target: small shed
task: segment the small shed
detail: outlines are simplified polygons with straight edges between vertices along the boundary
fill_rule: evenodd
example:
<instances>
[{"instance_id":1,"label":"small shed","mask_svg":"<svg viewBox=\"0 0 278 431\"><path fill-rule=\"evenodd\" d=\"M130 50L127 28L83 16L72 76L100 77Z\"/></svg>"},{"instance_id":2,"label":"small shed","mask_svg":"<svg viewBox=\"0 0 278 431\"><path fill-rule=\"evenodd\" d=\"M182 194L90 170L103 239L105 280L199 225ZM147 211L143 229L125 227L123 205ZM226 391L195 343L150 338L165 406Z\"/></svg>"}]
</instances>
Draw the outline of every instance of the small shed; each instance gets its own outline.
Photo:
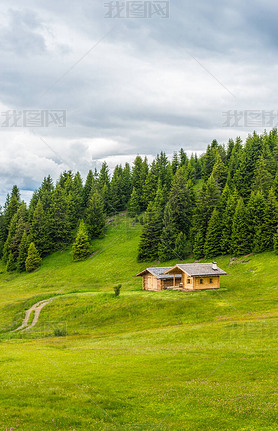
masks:
<instances>
[{"instance_id":1,"label":"small shed","mask_svg":"<svg viewBox=\"0 0 278 431\"><path fill-rule=\"evenodd\" d=\"M142 284L143 290L160 291L165 289L169 287L179 287L179 283L181 282L182 276L181 274L174 275L170 274L166 274L164 273L172 268L170 267L156 267L152 268L147 268L141 272L136 275L138 277L142 277Z\"/></svg>"}]
</instances>

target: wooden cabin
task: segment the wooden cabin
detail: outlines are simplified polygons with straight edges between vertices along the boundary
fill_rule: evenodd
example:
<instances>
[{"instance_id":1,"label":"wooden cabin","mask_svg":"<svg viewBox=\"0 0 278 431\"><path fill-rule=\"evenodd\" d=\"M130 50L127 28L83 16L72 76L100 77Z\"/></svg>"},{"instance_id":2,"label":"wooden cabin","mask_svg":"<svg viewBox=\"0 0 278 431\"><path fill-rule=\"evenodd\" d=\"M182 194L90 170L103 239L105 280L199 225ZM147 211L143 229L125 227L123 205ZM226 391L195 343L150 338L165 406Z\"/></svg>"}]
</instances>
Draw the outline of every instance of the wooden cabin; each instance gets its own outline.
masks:
<instances>
[{"instance_id":1,"label":"wooden cabin","mask_svg":"<svg viewBox=\"0 0 278 431\"><path fill-rule=\"evenodd\" d=\"M178 264L168 270L165 270L166 274L173 275L174 277L181 276L181 280L182 288L188 290L199 290L216 289L220 288L220 275L227 275L227 273L218 267L215 262L210 263L202 263L182 264Z\"/></svg>"},{"instance_id":2,"label":"wooden cabin","mask_svg":"<svg viewBox=\"0 0 278 431\"><path fill-rule=\"evenodd\" d=\"M166 271L171 269L171 267L156 267L154 268L147 268L135 276L142 277L142 286L143 290L160 291L168 288L174 286L174 277L176 282L178 287L182 277L181 273L180 275L175 276L171 274L165 274Z\"/></svg>"},{"instance_id":3,"label":"wooden cabin","mask_svg":"<svg viewBox=\"0 0 278 431\"><path fill-rule=\"evenodd\" d=\"M162 267L148 268L144 270L136 275L142 277L142 284L143 290L159 291L166 289L195 290L199 290L216 289L220 288L220 275L227 275L227 273L218 267L215 262L211 263L202 263L182 264L178 264L173 267Z\"/></svg>"}]
</instances>

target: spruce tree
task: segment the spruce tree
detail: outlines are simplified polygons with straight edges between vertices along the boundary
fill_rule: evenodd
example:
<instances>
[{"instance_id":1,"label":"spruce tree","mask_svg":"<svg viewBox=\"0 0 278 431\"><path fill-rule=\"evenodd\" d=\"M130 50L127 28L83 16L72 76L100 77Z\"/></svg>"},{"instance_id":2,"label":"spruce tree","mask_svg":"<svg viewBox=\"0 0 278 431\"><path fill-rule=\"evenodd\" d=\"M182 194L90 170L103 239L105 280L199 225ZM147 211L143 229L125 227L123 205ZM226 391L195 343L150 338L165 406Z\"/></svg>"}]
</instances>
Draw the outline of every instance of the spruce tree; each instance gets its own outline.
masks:
<instances>
[{"instance_id":1,"label":"spruce tree","mask_svg":"<svg viewBox=\"0 0 278 431\"><path fill-rule=\"evenodd\" d=\"M222 224L221 219L219 215L219 211L215 208L208 224L208 227L206 235L206 240L204 246L204 252L205 258L209 258L217 256L221 254L221 242L222 228Z\"/></svg>"},{"instance_id":2,"label":"spruce tree","mask_svg":"<svg viewBox=\"0 0 278 431\"><path fill-rule=\"evenodd\" d=\"M48 233L48 225L44 210L43 211L43 206L40 199L39 199L33 214L33 218L30 230L31 241L34 242L41 256L45 256L50 250L49 238Z\"/></svg>"},{"instance_id":3,"label":"spruce tree","mask_svg":"<svg viewBox=\"0 0 278 431\"><path fill-rule=\"evenodd\" d=\"M224 189L228 174L227 169L222 160L220 154L218 154L216 163L215 164L212 173L212 175L215 180L217 184L220 188L222 190Z\"/></svg>"},{"instance_id":4,"label":"spruce tree","mask_svg":"<svg viewBox=\"0 0 278 431\"><path fill-rule=\"evenodd\" d=\"M144 224L142 232L140 239L138 251L138 261L149 260L153 260L158 259L158 250L161 232L162 226L164 203L165 205L165 198L162 190L160 186L157 191L156 196L154 202L150 202L144 217Z\"/></svg>"},{"instance_id":5,"label":"spruce tree","mask_svg":"<svg viewBox=\"0 0 278 431\"><path fill-rule=\"evenodd\" d=\"M273 182L273 178L271 174L268 170L267 167L267 163L263 156L264 155L261 155L256 165L254 173L254 178L252 187L254 191L260 191L263 193L264 197L267 197Z\"/></svg>"},{"instance_id":6,"label":"spruce tree","mask_svg":"<svg viewBox=\"0 0 278 431\"><path fill-rule=\"evenodd\" d=\"M274 237L277 231L278 221L278 206L277 202L273 188L271 188L268 197L266 201L265 210L262 216L263 217L262 226L262 234L261 238L262 244L262 251L269 250L273 250L274 244Z\"/></svg>"},{"instance_id":7,"label":"spruce tree","mask_svg":"<svg viewBox=\"0 0 278 431\"><path fill-rule=\"evenodd\" d=\"M194 239L193 252L195 258L198 259L204 257L204 252L205 236L202 230L201 229L197 231L197 232Z\"/></svg>"},{"instance_id":8,"label":"spruce tree","mask_svg":"<svg viewBox=\"0 0 278 431\"><path fill-rule=\"evenodd\" d=\"M25 230L23 234L21 242L19 248L19 254L17 260L17 268L19 272L24 272L26 269L25 264L28 254L28 250L30 243L31 242L30 237Z\"/></svg>"},{"instance_id":9,"label":"spruce tree","mask_svg":"<svg viewBox=\"0 0 278 431\"><path fill-rule=\"evenodd\" d=\"M85 212L85 222L90 239L97 238L103 236L105 225L105 215L104 204L102 196L96 191L91 197L88 203L88 206Z\"/></svg>"},{"instance_id":10,"label":"spruce tree","mask_svg":"<svg viewBox=\"0 0 278 431\"><path fill-rule=\"evenodd\" d=\"M133 187L133 190L131 195L129 204L128 209L128 214L130 217L134 217L140 213L140 199L137 192L135 187Z\"/></svg>"},{"instance_id":11,"label":"spruce tree","mask_svg":"<svg viewBox=\"0 0 278 431\"><path fill-rule=\"evenodd\" d=\"M16 270L16 261L14 255L10 251L7 262L6 269L8 272L12 272L12 271Z\"/></svg>"},{"instance_id":12,"label":"spruce tree","mask_svg":"<svg viewBox=\"0 0 278 431\"><path fill-rule=\"evenodd\" d=\"M259 252L263 251L262 235L263 231L263 215L265 211L265 206L266 204L264 196L260 190L256 194L252 191L247 207L247 219L248 221L252 244L252 251Z\"/></svg>"},{"instance_id":13,"label":"spruce tree","mask_svg":"<svg viewBox=\"0 0 278 431\"><path fill-rule=\"evenodd\" d=\"M148 207L149 202L153 202L155 198L157 188L158 180L158 171L157 162L153 161L143 186L142 189L142 208L145 209Z\"/></svg>"},{"instance_id":14,"label":"spruce tree","mask_svg":"<svg viewBox=\"0 0 278 431\"><path fill-rule=\"evenodd\" d=\"M31 242L28 249L28 253L25 264L26 270L27 272L31 272L39 268L41 264L41 258L37 249L36 248L34 243L32 242Z\"/></svg>"},{"instance_id":15,"label":"spruce tree","mask_svg":"<svg viewBox=\"0 0 278 431\"><path fill-rule=\"evenodd\" d=\"M232 243L233 221L236 208L238 201L238 194L235 189L234 193L228 196L225 208L223 211L222 222L222 227L221 242L220 240L221 245L221 249L224 254L231 253L232 251Z\"/></svg>"},{"instance_id":16,"label":"spruce tree","mask_svg":"<svg viewBox=\"0 0 278 431\"><path fill-rule=\"evenodd\" d=\"M52 195L49 213L49 226L48 226L50 246L53 251L58 249L64 246L69 243L72 239L72 235L69 222L68 215L68 201L65 190L60 186L62 185L57 185Z\"/></svg>"},{"instance_id":17,"label":"spruce tree","mask_svg":"<svg viewBox=\"0 0 278 431\"><path fill-rule=\"evenodd\" d=\"M233 220L232 241L232 251L237 255L244 255L248 253L252 250L252 240L250 237L249 224L248 226L247 213L243 199L240 197L238 201Z\"/></svg>"},{"instance_id":18,"label":"spruce tree","mask_svg":"<svg viewBox=\"0 0 278 431\"><path fill-rule=\"evenodd\" d=\"M85 259L89 256L90 252L90 245L88 236L84 222L82 219L79 225L76 237L72 248L72 252L73 260L76 261L84 260Z\"/></svg>"},{"instance_id":19,"label":"spruce tree","mask_svg":"<svg viewBox=\"0 0 278 431\"><path fill-rule=\"evenodd\" d=\"M83 209L87 208L88 202L91 195L95 186L94 177L92 170L89 170L86 180L83 190L82 195Z\"/></svg>"},{"instance_id":20,"label":"spruce tree","mask_svg":"<svg viewBox=\"0 0 278 431\"><path fill-rule=\"evenodd\" d=\"M175 226L175 217L172 203L168 202L165 208L163 220L163 227L162 232L160 237L160 241L158 251L158 256L160 261L166 261L177 257L175 249L175 245L178 232Z\"/></svg>"},{"instance_id":21,"label":"spruce tree","mask_svg":"<svg viewBox=\"0 0 278 431\"><path fill-rule=\"evenodd\" d=\"M186 235L182 232L180 232L177 237L175 243L175 247L174 251L176 255L177 256L178 256L180 260L184 260L187 255L189 254L189 250L188 243Z\"/></svg>"}]
</instances>

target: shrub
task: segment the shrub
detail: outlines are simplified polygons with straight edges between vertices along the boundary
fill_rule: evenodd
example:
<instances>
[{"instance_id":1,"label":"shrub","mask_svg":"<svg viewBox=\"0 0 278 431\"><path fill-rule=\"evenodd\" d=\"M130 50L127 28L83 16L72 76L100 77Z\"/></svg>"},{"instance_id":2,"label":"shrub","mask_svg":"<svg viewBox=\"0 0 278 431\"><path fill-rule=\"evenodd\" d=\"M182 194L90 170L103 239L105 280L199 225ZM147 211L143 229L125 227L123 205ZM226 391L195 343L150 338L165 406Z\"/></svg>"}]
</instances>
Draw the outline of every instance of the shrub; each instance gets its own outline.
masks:
<instances>
[{"instance_id":1,"label":"shrub","mask_svg":"<svg viewBox=\"0 0 278 431\"><path fill-rule=\"evenodd\" d=\"M119 285L115 286L114 289L115 295L116 297L120 295L120 290L122 286L120 283Z\"/></svg>"}]
</instances>

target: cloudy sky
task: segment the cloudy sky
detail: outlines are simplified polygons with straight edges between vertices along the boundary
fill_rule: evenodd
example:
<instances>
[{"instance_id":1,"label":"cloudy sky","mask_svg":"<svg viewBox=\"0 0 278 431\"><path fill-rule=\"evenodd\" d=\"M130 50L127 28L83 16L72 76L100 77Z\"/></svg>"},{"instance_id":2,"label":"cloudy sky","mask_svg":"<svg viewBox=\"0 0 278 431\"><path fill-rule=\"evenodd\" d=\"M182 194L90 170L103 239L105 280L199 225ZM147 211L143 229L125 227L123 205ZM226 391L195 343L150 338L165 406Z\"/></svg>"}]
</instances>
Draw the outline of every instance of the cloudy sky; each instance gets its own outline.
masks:
<instances>
[{"instance_id":1,"label":"cloudy sky","mask_svg":"<svg viewBox=\"0 0 278 431\"><path fill-rule=\"evenodd\" d=\"M278 110L277 98L278 46L278 3L274 0L252 0L224 2L219 0L204 1L172 0L169 4L169 18L165 7L167 2L110 2L114 10L109 10L107 0L67 0L11 0L1 1L0 40L0 122L0 198L1 204L14 183L22 189L22 196L27 200L32 190L37 188L45 175L51 174L55 180L64 169L79 170L84 177L88 170L97 166L105 159L111 168L117 163L133 160L136 154L147 154L150 159L163 149L168 155L182 147L189 152L202 152L215 137L222 144L239 135L244 137L255 129L260 132L276 124L275 118L264 124L263 116ZM40 121L40 110L45 117L52 119L46 128ZM61 116L61 111L66 111L66 124ZM117 17L116 4L122 6ZM234 111L239 115L236 125ZM228 110L231 115L225 125Z\"/></svg>"}]
</instances>

